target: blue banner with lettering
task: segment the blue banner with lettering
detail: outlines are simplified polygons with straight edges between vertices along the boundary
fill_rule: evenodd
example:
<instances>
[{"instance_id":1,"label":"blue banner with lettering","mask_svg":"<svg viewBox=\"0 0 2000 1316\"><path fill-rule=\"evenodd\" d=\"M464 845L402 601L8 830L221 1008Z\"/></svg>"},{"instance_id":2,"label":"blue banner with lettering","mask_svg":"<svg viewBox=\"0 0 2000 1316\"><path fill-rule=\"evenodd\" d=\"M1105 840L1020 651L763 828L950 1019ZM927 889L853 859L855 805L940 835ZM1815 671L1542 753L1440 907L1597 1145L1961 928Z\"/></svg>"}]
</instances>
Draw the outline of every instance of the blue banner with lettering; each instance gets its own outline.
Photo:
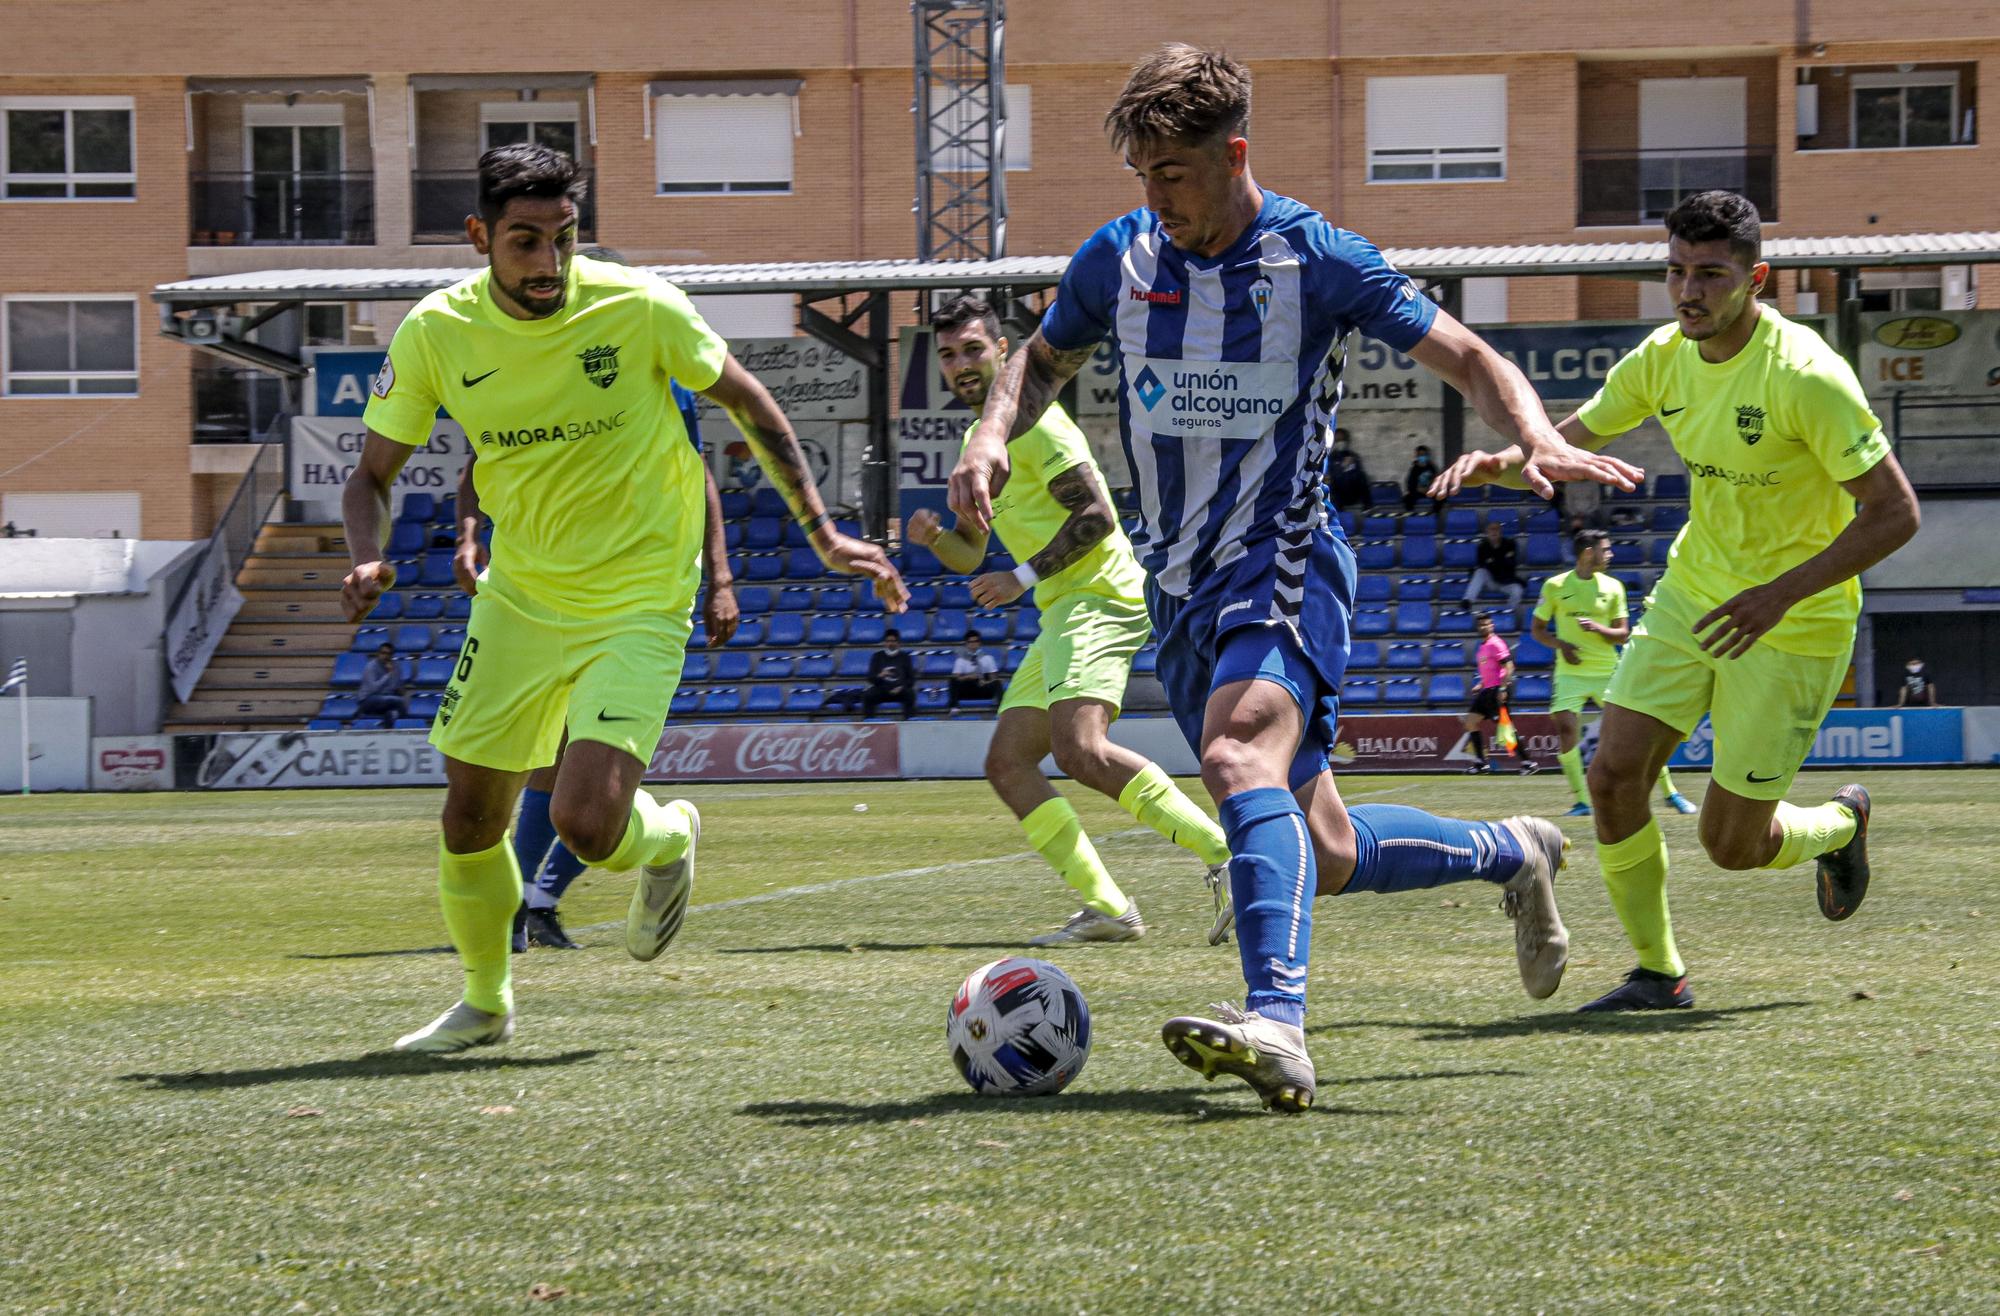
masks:
<instances>
[{"instance_id":1,"label":"blue banner with lettering","mask_svg":"<svg viewBox=\"0 0 2000 1316\"><path fill-rule=\"evenodd\" d=\"M359 349L321 349L315 353L313 361L313 394L316 414L320 416L358 417L363 414L371 385L387 353L381 348Z\"/></svg>"},{"instance_id":2,"label":"blue banner with lettering","mask_svg":"<svg viewBox=\"0 0 2000 1316\"><path fill-rule=\"evenodd\" d=\"M1963 717L1960 708L1907 709L1834 709L1828 713L1805 764L1809 766L1955 764L1964 762ZM1705 716L1689 739L1675 751L1669 766L1709 768L1713 758L1713 730Z\"/></svg>"}]
</instances>

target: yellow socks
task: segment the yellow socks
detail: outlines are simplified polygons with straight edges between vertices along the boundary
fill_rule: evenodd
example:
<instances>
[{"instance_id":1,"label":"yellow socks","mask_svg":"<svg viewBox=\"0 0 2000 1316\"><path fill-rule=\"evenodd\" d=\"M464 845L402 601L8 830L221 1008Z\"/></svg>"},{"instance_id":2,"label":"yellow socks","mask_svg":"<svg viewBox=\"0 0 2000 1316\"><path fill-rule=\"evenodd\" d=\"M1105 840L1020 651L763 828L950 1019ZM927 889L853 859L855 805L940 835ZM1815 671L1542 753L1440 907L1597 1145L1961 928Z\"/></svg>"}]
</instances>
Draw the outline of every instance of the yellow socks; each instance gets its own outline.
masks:
<instances>
[{"instance_id":1,"label":"yellow socks","mask_svg":"<svg viewBox=\"0 0 2000 1316\"><path fill-rule=\"evenodd\" d=\"M1677 793L1668 768L1664 764L1657 780L1664 797L1671 797Z\"/></svg>"},{"instance_id":2,"label":"yellow socks","mask_svg":"<svg viewBox=\"0 0 2000 1316\"><path fill-rule=\"evenodd\" d=\"M1230 857L1225 836L1220 826L1183 792L1157 764L1148 763L1121 791L1117 801L1133 817L1170 841L1192 851L1207 866L1226 863Z\"/></svg>"},{"instance_id":3,"label":"yellow socks","mask_svg":"<svg viewBox=\"0 0 2000 1316\"><path fill-rule=\"evenodd\" d=\"M1778 852L1764 867L1768 869L1788 868L1845 845L1852 839L1857 823L1853 812L1845 806L1832 802L1809 808L1803 808L1781 801L1777 805L1775 817L1783 834Z\"/></svg>"},{"instance_id":4,"label":"yellow socks","mask_svg":"<svg viewBox=\"0 0 2000 1316\"><path fill-rule=\"evenodd\" d=\"M1114 918L1124 914L1132 905L1104 867L1073 806L1061 796L1041 804L1020 821L1031 844L1091 908Z\"/></svg>"},{"instance_id":5,"label":"yellow socks","mask_svg":"<svg viewBox=\"0 0 2000 1316\"><path fill-rule=\"evenodd\" d=\"M1649 818L1644 827L1632 836L1610 844L1599 842L1597 853L1607 891L1616 914L1638 956L1641 967L1678 977L1686 971L1674 942L1665 890L1669 855L1656 821Z\"/></svg>"},{"instance_id":6,"label":"yellow socks","mask_svg":"<svg viewBox=\"0 0 2000 1316\"><path fill-rule=\"evenodd\" d=\"M670 863L684 852L692 836L692 821L685 807L678 802L662 804L642 789L635 793L631 812L625 832L613 853L595 866L620 873L644 865Z\"/></svg>"},{"instance_id":7,"label":"yellow socks","mask_svg":"<svg viewBox=\"0 0 2000 1316\"><path fill-rule=\"evenodd\" d=\"M1557 755L1557 760L1570 787L1576 802L1582 804L1589 804L1589 799L1580 745Z\"/></svg>"},{"instance_id":8,"label":"yellow socks","mask_svg":"<svg viewBox=\"0 0 2000 1316\"><path fill-rule=\"evenodd\" d=\"M440 845L439 894L444 920L465 972L464 1000L475 1008L497 1014L512 1010L510 938L512 918L521 899L521 877L510 837L504 835L498 845L472 854L453 854Z\"/></svg>"}]
</instances>

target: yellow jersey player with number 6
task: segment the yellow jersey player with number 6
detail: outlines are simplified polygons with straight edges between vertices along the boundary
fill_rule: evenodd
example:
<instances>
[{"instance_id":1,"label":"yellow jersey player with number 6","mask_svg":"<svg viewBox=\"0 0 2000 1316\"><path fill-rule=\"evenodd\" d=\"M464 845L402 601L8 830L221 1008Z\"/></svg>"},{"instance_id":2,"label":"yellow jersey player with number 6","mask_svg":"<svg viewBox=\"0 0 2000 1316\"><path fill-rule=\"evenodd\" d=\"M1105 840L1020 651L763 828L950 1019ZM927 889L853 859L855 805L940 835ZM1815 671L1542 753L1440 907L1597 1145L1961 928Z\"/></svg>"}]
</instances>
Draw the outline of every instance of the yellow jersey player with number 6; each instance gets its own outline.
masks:
<instances>
[{"instance_id":1,"label":"yellow jersey player with number 6","mask_svg":"<svg viewBox=\"0 0 2000 1316\"><path fill-rule=\"evenodd\" d=\"M1619 1011L1692 1007L1693 996L1671 929L1665 893L1668 852L1647 804L1651 784L1677 744L1707 715L1714 733L1713 771L1701 814L1700 837L1709 859L1726 870L1785 869L1816 858L1817 904L1829 920L1849 918L1867 890L1870 799L1861 785L1843 786L1828 803L1804 809L1783 800L1844 680L1855 638L1862 572L1908 542L1920 523L1917 503L1850 366L1821 336L1758 300L1771 271L1760 258L1760 221L1754 205L1740 195L1712 190L1686 199L1668 215L1666 287L1678 314L1615 365L1599 393L1558 427L1572 442L1597 449L1651 416L1664 427L1690 475L1690 517L1612 679L1589 783L1600 862L1611 902L1640 960L1622 985L1581 1009ZM1512 450L1463 456L1432 488L1437 497L1466 485L1514 477L1520 454Z\"/></svg>"},{"instance_id":2,"label":"yellow jersey player with number 6","mask_svg":"<svg viewBox=\"0 0 2000 1316\"><path fill-rule=\"evenodd\" d=\"M627 951L642 961L656 957L677 932L689 902L701 819L689 801L659 802L638 787L663 726L689 641L705 513L704 472L670 396L672 378L714 400L732 417L829 568L871 578L887 607L901 609L902 582L879 549L836 532L783 413L677 288L642 271L573 256L582 176L566 155L523 144L490 150L479 161L479 214L467 218L467 235L489 268L423 299L398 328L364 416L369 436L342 500L353 567L342 587L348 618L363 618L396 574L383 555L390 487L411 452L427 440L440 406L462 425L477 455L474 486L495 527L490 562L479 580L463 647L430 736L447 761L438 886L445 921L464 968L464 997L432 1023L398 1040L399 1051L446 1052L509 1040L514 1028L509 941L522 881L506 828L528 771L552 762L566 729L569 740L549 811L561 840L582 860L613 871L640 869L627 920Z\"/></svg>"}]
</instances>

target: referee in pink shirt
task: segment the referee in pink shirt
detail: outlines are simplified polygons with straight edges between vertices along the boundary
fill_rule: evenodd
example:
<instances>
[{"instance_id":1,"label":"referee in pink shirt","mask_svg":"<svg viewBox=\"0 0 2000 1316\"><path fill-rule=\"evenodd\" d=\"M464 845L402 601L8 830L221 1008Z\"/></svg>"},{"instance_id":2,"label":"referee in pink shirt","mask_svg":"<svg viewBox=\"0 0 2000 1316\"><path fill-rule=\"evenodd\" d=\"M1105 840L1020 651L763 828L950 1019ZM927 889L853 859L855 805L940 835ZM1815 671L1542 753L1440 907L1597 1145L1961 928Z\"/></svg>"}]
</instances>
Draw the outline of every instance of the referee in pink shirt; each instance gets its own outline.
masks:
<instances>
[{"instance_id":1,"label":"referee in pink shirt","mask_svg":"<svg viewBox=\"0 0 2000 1316\"><path fill-rule=\"evenodd\" d=\"M1506 703L1506 692L1514 677L1515 667L1510 646L1496 633L1491 617L1483 615L1476 620L1479 643L1476 650L1477 687L1463 721L1472 751L1479 761L1470 771L1477 773L1489 773L1494 770L1487 754L1486 724L1498 719Z\"/></svg>"}]
</instances>

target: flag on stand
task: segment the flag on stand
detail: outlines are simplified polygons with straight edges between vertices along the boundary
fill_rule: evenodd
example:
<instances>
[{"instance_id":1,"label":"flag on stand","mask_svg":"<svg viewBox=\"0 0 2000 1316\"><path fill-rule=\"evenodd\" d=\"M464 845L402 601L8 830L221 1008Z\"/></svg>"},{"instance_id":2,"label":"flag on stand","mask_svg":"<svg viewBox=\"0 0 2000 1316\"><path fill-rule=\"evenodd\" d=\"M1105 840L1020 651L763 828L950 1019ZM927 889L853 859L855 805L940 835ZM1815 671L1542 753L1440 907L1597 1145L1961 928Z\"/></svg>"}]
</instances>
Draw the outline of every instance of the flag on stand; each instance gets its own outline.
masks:
<instances>
[{"instance_id":1,"label":"flag on stand","mask_svg":"<svg viewBox=\"0 0 2000 1316\"><path fill-rule=\"evenodd\" d=\"M12 663L4 683L0 683L0 695L7 694L19 686L25 685L28 674L27 663L25 657L19 657Z\"/></svg>"},{"instance_id":2,"label":"flag on stand","mask_svg":"<svg viewBox=\"0 0 2000 1316\"><path fill-rule=\"evenodd\" d=\"M1510 756L1518 756L1518 734L1507 709L1503 707L1497 720L1495 742L1498 748Z\"/></svg>"}]
</instances>

